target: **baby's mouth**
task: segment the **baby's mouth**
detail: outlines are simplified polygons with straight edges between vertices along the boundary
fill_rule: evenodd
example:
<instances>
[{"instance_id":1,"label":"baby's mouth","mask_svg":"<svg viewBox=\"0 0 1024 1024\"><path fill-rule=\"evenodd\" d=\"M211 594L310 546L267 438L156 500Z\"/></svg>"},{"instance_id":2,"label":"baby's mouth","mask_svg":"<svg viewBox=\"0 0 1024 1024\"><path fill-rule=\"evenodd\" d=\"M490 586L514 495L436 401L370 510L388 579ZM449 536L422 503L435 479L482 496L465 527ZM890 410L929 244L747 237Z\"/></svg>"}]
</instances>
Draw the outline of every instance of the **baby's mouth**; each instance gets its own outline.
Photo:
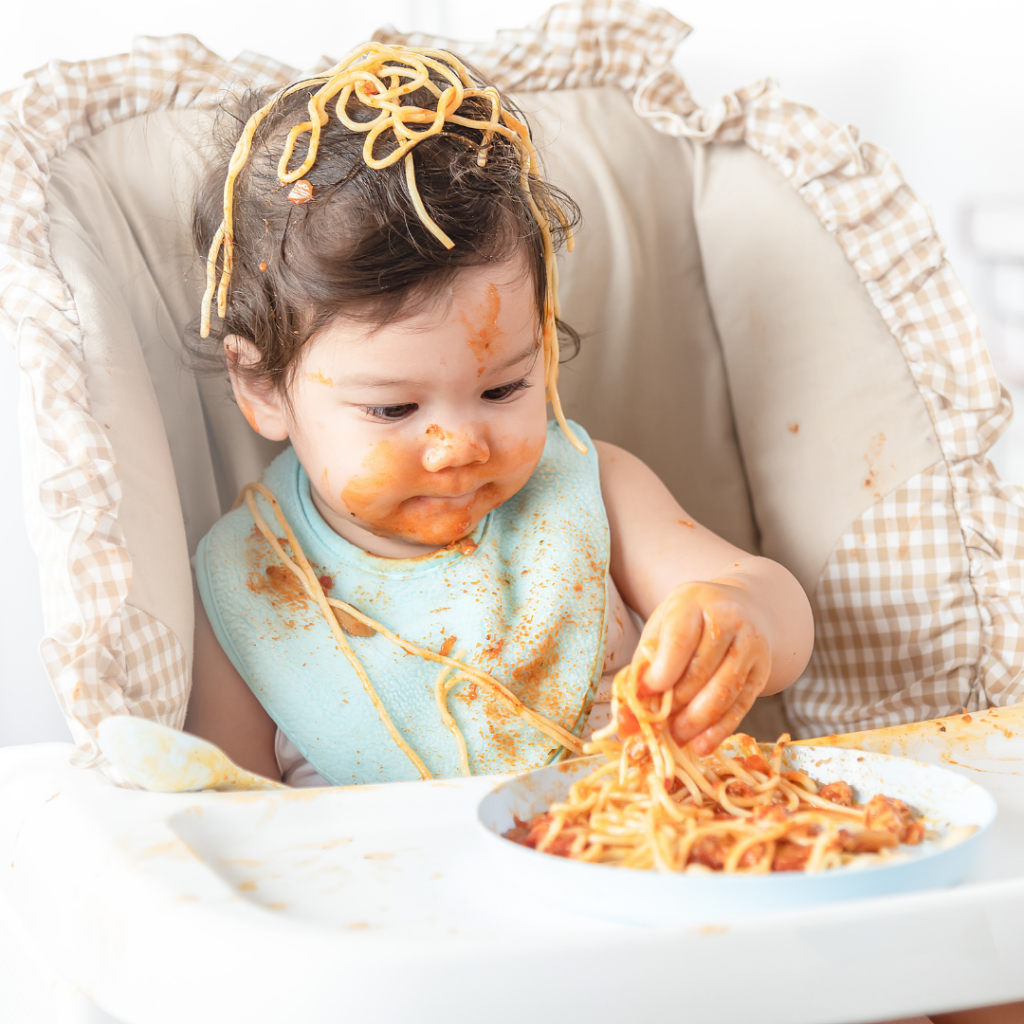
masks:
<instances>
[{"instance_id":1,"label":"baby's mouth","mask_svg":"<svg viewBox=\"0 0 1024 1024\"><path fill-rule=\"evenodd\" d=\"M423 494L414 496L412 500L426 502L440 502L449 505L464 505L471 504L480 491L481 487L477 487L471 490L462 492L455 494Z\"/></svg>"}]
</instances>

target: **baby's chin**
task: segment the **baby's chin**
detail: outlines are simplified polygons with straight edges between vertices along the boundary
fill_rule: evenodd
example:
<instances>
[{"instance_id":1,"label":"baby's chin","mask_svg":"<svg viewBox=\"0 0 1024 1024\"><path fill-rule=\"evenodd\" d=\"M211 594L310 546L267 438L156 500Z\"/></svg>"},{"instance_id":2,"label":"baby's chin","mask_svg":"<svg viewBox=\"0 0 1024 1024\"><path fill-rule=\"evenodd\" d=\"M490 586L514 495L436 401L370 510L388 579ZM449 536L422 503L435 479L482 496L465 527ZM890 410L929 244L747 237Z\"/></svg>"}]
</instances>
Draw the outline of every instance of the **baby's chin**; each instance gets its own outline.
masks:
<instances>
[{"instance_id":1,"label":"baby's chin","mask_svg":"<svg viewBox=\"0 0 1024 1024\"><path fill-rule=\"evenodd\" d=\"M489 485L482 488L467 501L421 497L405 500L395 512L383 521L370 524L373 531L425 547L439 548L454 545L468 537L488 513L506 499L499 489Z\"/></svg>"}]
</instances>

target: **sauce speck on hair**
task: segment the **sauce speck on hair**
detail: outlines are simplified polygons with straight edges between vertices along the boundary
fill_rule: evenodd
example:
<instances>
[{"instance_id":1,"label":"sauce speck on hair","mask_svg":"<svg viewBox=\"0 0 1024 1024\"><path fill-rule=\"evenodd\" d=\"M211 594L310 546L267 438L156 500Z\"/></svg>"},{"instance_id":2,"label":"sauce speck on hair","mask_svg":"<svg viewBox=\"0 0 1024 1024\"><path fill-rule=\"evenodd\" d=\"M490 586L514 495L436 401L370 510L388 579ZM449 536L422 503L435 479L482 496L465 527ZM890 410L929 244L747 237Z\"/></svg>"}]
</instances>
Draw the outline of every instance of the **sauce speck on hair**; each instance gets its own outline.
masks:
<instances>
[{"instance_id":1,"label":"sauce speck on hair","mask_svg":"<svg viewBox=\"0 0 1024 1024\"><path fill-rule=\"evenodd\" d=\"M309 181L305 179L299 179L294 185L287 197L290 202L297 205L307 202L313 197L313 188Z\"/></svg>"}]
</instances>

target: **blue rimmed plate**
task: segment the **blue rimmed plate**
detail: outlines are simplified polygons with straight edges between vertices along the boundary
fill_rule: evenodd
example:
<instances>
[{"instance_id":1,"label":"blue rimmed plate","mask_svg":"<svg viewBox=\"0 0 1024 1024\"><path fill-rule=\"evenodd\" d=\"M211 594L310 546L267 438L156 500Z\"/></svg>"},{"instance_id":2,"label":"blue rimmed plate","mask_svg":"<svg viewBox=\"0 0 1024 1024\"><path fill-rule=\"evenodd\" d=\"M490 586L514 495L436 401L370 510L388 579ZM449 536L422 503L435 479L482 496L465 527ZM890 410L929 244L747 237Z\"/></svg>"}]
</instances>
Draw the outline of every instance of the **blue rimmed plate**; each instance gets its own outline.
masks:
<instances>
[{"instance_id":1,"label":"blue rimmed plate","mask_svg":"<svg viewBox=\"0 0 1024 1024\"><path fill-rule=\"evenodd\" d=\"M669 874L573 861L526 848L502 837L516 822L528 819L566 797L570 784L600 763L600 758L584 758L538 769L501 784L483 799L477 811L491 853L507 876L511 874L537 894L577 911L625 923L665 926L722 922L823 903L860 899L955 885L966 877L996 816L996 803L984 788L953 772L902 757L826 747L796 746L785 749L784 768L802 770L822 784L843 779L853 787L855 799L862 803L878 793L903 800L922 815L928 828L939 835L914 847L900 846L893 858L811 874L800 872L759 875Z\"/></svg>"}]
</instances>

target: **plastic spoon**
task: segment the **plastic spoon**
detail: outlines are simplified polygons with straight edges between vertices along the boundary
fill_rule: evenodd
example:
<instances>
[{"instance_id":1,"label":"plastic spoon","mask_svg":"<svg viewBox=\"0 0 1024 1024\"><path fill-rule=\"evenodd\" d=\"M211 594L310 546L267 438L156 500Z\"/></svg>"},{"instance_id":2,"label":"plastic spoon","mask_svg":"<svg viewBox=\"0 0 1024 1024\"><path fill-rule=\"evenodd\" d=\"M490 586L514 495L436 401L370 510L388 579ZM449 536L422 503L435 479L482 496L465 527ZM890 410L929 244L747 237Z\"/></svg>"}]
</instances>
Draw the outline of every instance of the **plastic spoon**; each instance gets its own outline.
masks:
<instances>
[{"instance_id":1,"label":"plastic spoon","mask_svg":"<svg viewBox=\"0 0 1024 1024\"><path fill-rule=\"evenodd\" d=\"M142 718L121 715L108 718L100 724L97 733L100 748L113 765L132 783L144 789L159 792L182 792L202 790L251 790L288 789L283 784L249 772L236 765L215 745L200 738Z\"/></svg>"}]
</instances>

